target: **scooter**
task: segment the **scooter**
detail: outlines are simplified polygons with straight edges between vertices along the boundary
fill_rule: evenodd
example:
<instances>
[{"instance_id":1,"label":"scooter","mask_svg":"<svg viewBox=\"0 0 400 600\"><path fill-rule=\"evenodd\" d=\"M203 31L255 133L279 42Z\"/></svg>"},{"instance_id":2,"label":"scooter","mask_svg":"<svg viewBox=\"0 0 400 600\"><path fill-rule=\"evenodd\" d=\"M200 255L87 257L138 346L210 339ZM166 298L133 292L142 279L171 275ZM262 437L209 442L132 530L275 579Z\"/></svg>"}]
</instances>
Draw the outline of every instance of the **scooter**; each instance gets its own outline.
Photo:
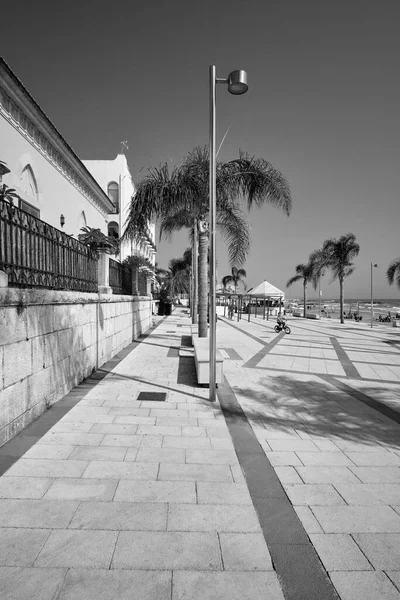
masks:
<instances>
[{"instance_id":1,"label":"scooter","mask_svg":"<svg viewBox=\"0 0 400 600\"><path fill-rule=\"evenodd\" d=\"M286 334L290 334L292 332L291 331L290 327L286 325L286 321L287 320L278 318L277 321L277 323L274 328L275 332L278 333L284 330Z\"/></svg>"}]
</instances>

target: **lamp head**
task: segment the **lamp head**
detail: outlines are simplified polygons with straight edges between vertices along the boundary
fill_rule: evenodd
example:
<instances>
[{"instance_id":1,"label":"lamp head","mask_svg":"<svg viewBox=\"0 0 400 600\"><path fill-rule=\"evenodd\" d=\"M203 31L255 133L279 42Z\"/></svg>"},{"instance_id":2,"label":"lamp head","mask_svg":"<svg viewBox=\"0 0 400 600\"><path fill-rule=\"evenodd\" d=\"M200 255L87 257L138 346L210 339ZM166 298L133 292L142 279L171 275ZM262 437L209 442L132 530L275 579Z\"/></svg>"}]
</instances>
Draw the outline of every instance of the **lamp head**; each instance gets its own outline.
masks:
<instances>
[{"instance_id":1,"label":"lamp head","mask_svg":"<svg viewBox=\"0 0 400 600\"><path fill-rule=\"evenodd\" d=\"M236 95L240 95L246 93L248 89L247 80L247 75L246 71L242 70L235 70L230 73L228 77L228 90L231 94Z\"/></svg>"}]
</instances>

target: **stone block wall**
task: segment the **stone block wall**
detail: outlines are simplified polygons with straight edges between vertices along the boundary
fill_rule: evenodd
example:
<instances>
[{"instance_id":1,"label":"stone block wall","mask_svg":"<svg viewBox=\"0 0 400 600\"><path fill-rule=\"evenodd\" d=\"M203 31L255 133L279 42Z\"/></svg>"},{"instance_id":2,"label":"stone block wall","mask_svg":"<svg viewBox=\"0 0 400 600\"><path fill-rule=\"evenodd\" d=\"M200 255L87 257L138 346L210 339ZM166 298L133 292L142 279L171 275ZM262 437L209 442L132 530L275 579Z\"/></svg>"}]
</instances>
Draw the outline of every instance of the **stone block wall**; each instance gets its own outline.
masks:
<instances>
[{"instance_id":1,"label":"stone block wall","mask_svg":"<svg viewBox=\"0 0 400 600\"><path fill-rule=\"evenodd\" d=\"M0 446L20 431L73 388L135 339L148 330L152 323L151 299L147 297L120 296L44 290L22 290L7 288L0 290Z\"/></svg>"}]
</instances>

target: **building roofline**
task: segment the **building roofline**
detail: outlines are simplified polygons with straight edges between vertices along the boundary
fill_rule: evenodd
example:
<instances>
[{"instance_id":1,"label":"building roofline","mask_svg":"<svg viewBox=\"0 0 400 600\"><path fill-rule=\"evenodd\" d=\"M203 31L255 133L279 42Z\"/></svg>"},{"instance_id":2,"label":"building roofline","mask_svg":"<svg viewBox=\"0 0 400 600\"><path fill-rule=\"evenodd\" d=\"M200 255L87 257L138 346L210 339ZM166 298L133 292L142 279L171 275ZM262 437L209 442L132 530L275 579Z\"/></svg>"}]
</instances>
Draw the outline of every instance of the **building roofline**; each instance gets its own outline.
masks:
<instances>
[{"instance_id":1,"label":"building roofline","mask_svg":"<svg viewBox=\"0 0 400 600\"><path fill-rule=\"evenodd\" d=\"M67 152L71 154L75 160L79 162L80 167L84 170L85 174L95 188L99 196L101 196L106 209L110 213L115 211L114 205L110 199L93 176L85 166L82 161L58 130L53 123L33 97L25 87L19 78L15 74L6 62L3 57L0 56L0 69L3 68L11 79L16 84L45 121L50 127L53 132L65 148Z\"/></svg>"}]
</instances>

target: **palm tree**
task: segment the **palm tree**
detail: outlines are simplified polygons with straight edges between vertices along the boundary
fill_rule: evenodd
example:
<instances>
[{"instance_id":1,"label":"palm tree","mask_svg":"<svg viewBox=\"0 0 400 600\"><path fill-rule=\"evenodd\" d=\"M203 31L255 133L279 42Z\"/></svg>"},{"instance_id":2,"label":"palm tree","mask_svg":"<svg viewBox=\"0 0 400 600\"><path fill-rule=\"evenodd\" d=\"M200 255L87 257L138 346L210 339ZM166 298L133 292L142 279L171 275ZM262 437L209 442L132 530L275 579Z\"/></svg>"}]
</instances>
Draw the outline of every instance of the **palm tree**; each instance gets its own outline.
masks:
<instances>
[{"instance_id":1,"label":"palm tree","mask_svg":"<svg viewBox=\"0 0 400 600\"><path fill-rule=\"evenodd\" d=\"M307 299L307 285L309 281L314 281L315 273L315 267L313 262L310 259L307 264L298 264L295 269L296 275L287 281L286 287L290 287L294 283L298 281L302 281L303 285L303 297L304 307L303 318L306 318L306 314L307 306L306 307Z\"/></svg>"},{"instance_id":2,"label":"palm tree","mask_svg":"<svg viewBox=\"0 0 400 600\"><path fill-rule=\"evenodd\" d=\"M146 227L148 222L154 219L161 220L160 237L185 227L192 231L195 227L198 235L199 307L199 337L207 337L207 282L209 187L209 149L197 147L184 159L181 165L170 172L167 165L157 168L152 168L138 185L136 193L131 202L124 238L137 238ZM227 243L231 264L241 266L245 259L250 246L249 227L239 206L239 198L247 201L248 209L254 205L260 206L268 202L282 209L288 216L291 209L291 196L289 186L283 175L263 159L251 157L240 151L238 159L224 163L218 160L216 168L217 208L217 224Z\"/></svg>"},{"instance_id":3,"label":"palm tree","mask_svg":"<svg viewBox=\"0 0 400 600\"><path fill-rule=\"evenodd\" d=\"M400 290L400 258L396 258L398 259L393 260L389 266L386 273L388 282L391 286L395 280L396 285L399 290Z\"/></svg>"},{"instance_id":4,"label":"palm tree","mask_svg":"<svg viewBox=\"0 0 400 600\"><path fill-rule=\"evenodd\" d=\"M242 281L247 275L245 269L241 268L239 269L236 267L232 267L230 275L227 275L222 278L222 283L224 290L229 283L233 283L234 285L235 295L237 292L237 287L240 281Z\"/></svg>"},{"instance_id":5,"label":"palm tree","mask_svg":"<svg viewBox=\"0 0 400 600\"><path fill-rule=\"evenodd\" d=\"M344 299L343 295L344 279L353 273L354 270L352 261L359 255L360 247L353 233L349 233L340 237L339 239L331 238L324 242L320 254L319 268L327 267L331 270L333 276L332 281L338 279L340 288L340 321L344 325L343 309Z\"/></svg>"}]
</instances>

